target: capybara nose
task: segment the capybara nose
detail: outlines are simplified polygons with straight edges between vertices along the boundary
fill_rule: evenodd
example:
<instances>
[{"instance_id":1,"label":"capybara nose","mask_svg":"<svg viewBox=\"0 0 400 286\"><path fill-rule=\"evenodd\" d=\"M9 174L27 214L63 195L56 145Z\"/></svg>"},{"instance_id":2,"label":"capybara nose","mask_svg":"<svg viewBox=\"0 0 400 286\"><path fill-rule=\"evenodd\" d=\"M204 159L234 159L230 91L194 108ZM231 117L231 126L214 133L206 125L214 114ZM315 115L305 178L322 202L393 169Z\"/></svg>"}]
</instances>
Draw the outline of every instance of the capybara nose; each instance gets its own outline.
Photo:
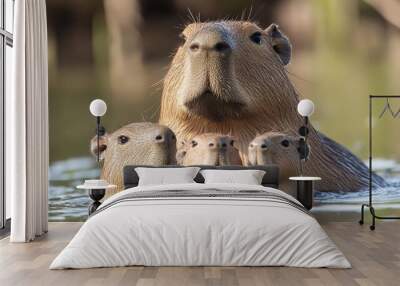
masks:
<instances>
[{"instance_id":1,"label":"capybara nose","mask_svg":"<svg viewBox=\"0 0 400 286\"><path fill-rule=\"evenodd\" d=\"M227 146L228 146L226 141L220 141L218 145L219 149L225 150L226 148L227 150Z\"/></svg>"},{"instance_id":2,"label":"capybara nose","mask_svg":"<svg viewBox=\"0 0 400 286\"><path fill-rule=\"evenodd\" d=\"M223 150L227 149L228 145L228 143L226 139L224 138L217 138L211 141L210 141L208 145L210 149L216 149Z\"/></svg>"},{"instance_id":3,"label":"capybara nose","mask_svg":"<svg viewBox=\"0 0 400 286\"><path fill-rule=\"evenodd\" d=\"M155 142L158 143L164 143L169 141L169 133L170 133L169 129L163 128L161 128L155 135Z\"/></svg>"},{"instance_id":4,"label":"capybara nose","mask_svg":"<svg viewBox=\"0 0 400 286\"><path fill-rule=\"evenodd\" d=\"M165 143L169 144L169 142L174 142L174 145L176 139L175 135L169 128L162 126L164 127L159 128L155 134L153 135L155 136L154 138L156 143Z\"/></svg>"},{"instance_id":5,"label":"capybara nose","mask_svg":"<svg viewBox=\"0 0 400 286\"><path fill-rule=\"evenodd\" d=\"M165 140L165 136L164 136L160 134L156 136L155 139L157 143L163 143Z\"/></svg>"},{"instance_id":6,"label":"capybara nose","mask_svg":"<svg viewBox=\"0 0 400 286\"><path fill-rule=\"evenodd\" d=\"M198 33L192 41L189 47L191 52L194 54L197 54L204 51L213 51L219 53L228 53L231 49L231 45L229 44L228 37L226 31L222 30L214 29L204 29Z\"/></svg>"}]
</instances>

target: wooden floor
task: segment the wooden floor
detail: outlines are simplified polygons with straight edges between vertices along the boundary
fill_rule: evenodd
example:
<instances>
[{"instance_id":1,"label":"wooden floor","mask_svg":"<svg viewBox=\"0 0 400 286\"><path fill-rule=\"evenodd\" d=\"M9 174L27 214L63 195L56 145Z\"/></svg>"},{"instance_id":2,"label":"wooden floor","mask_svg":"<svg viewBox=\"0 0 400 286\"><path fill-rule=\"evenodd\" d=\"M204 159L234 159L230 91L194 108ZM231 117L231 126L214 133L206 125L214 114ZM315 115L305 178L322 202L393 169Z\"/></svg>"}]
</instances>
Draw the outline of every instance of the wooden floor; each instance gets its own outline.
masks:
<instances>
[{"instance_id":1,"label":"wooden floor","mask_svg":"<svg viewBox=\"0 0 400 286\"><path fill-rule=\"evenodd\" d=\"M311 269L280 267L134 267L91 269L85 270L48 270L48 266L81 226L81 223L50 223L50 231L46 236L32 243L26 244L10 244L7 238L0 241L0 286L35 285L69 286L82 285L138 285L142 286L159 285L175 286L182 285L225 285L229 286L240 285L330 285L380 285L385 286L400 285L400 222L384 222L379 223L375 232L370 231L367 225L361 226L355 223L340 223L323 224L324 228L350 261L354 268L348 270L332 269Z\"/></svg>"}]
</instances>

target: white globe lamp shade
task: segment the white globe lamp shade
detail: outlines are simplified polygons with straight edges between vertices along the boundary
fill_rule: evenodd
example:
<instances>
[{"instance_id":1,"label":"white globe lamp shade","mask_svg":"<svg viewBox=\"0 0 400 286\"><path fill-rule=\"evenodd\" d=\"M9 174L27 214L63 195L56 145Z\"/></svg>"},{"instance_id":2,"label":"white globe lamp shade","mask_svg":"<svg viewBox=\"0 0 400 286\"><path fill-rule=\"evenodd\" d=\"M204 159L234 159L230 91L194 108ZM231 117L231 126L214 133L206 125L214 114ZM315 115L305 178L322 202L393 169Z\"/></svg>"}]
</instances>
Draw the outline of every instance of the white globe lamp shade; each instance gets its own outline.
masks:
<instances>
[{"instance_id":1,"label":"white globe lamp shade","mask_svg":"<svg viewBox=\"0 0 400 286\"><path fill-rule=\"evenodd\" d=\"M308 117L312 115L314 111L314 104L311 100L307 99L303 99L298 103L297 110L300 115L304 117Z\"/></svg>"},{"instance_id":2,"label":"white globe lamp shade","mask_svg":"<svg viewBox=\"0 0 400 286\"><path fill-rule=\"evenodd\" d=\"M105 102L103 100L99 99L95 99L90 103L90 107L89 108L92 115L96 117L100 117L104 115L105 114L107 110L107 106Z\"/></svg>"}]
</instances>

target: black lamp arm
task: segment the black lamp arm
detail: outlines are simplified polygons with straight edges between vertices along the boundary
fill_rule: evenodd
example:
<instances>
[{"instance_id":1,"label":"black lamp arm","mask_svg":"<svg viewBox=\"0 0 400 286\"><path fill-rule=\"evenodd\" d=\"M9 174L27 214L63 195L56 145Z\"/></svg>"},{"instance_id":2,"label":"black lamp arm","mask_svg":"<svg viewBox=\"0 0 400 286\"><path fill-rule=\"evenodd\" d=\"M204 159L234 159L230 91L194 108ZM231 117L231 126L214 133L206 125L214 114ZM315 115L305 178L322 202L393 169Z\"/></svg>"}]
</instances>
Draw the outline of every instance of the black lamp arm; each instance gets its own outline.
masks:
<instances>
[{"instance_id":1,"label":"black lamp arm","mask_svg":"<svg viewBox=\"0 0 400 286\"><path fill-rule=\"evenodd\" d=\"M298 151L300 155L300 160L302 160L307 161L309 154L309 148L307 143L305 139L306 138L300 138L299 141Z\"/></svg>"},{"instance_id":2,"label":"black lamp arm","mask_svg":"<svg viewBox=\"0 0 400 286\"><path fill-rule=\"evenodd\" d=\"M307 161L309 154L309 148L307 143L307 139L309 132L308 123L309 125L309 120L307 116L305 116L304 119L304 125L299 128L299 133L301 137L299 140L299 142L298 151L300 156L300 160L302 160Z\"/></svg>"},{"instance_id":3,"label":"black lamp arm","mask_svg":"<svg viewBox=\"0 0 400 286\"><path fill-rule=\"evenodd\" d=\"M104 136L106 132L106 130L101 124L101 118L102 117L98 116L96 118L96 125L97 149L97 161L99 164L100 160L100 136Z\"/></svg>"}]
</instances>

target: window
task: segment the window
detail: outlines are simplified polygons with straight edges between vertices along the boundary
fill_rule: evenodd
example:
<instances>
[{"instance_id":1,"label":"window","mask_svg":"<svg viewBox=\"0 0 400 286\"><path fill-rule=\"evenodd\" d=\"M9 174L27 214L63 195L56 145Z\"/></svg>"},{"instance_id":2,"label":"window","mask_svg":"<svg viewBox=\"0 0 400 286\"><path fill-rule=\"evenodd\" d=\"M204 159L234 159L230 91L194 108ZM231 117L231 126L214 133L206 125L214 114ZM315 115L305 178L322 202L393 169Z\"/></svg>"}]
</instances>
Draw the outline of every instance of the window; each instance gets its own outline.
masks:
<instances>
[{"instance_id":1,"label":"window","mask_svg":"<svg viewBox=\"0 0 400 286\"><path fill-rule=\"evenodd\" d=\"M6 94L11 93L11 71L13 63L12 50L13 44L14 0L0 0L0 228L1 230L0 235L9 228L10 208L10 194L7 193L5 189L4 162L5 149L4 145L5 139L5 102Z\"/></svg>"}]
</instances>

